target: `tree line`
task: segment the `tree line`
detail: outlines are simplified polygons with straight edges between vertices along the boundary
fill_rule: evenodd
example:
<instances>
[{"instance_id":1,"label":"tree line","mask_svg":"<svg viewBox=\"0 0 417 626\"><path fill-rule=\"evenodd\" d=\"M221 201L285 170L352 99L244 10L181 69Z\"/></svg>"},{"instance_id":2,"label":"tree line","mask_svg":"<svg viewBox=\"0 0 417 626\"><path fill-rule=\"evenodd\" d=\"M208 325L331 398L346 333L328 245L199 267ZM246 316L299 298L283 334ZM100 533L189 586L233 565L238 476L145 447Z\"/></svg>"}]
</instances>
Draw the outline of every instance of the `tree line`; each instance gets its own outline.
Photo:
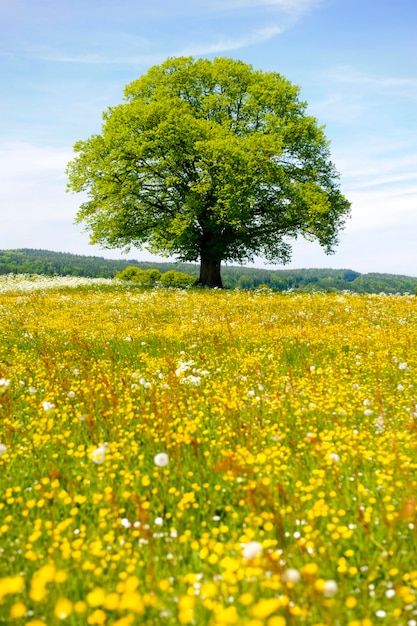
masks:
<instances>
[{"instance_id":1,"label":"tree line","mask_svg":"<svg viewBox=\"0 0 417 626\"><path fill-rule=\"evenodd\" d=\"M415 293L417 288L417 277L380 273L370 273L364 274L348 269L286 269L274 270L226 265L222 271L224 287L230 289L254 289L264 286L277 291L343 291L347 290L357 293ZM182 272L196 278L199 276L199 265L190 263L144 262L132 259L122 260L115 260L94 256L87 256L68 253L34 249L0 250L0 274L33 274L112 278L129 267L137 267L144 270L157 270L163 274L172 271Z\"/></svg>"}]
</instances>

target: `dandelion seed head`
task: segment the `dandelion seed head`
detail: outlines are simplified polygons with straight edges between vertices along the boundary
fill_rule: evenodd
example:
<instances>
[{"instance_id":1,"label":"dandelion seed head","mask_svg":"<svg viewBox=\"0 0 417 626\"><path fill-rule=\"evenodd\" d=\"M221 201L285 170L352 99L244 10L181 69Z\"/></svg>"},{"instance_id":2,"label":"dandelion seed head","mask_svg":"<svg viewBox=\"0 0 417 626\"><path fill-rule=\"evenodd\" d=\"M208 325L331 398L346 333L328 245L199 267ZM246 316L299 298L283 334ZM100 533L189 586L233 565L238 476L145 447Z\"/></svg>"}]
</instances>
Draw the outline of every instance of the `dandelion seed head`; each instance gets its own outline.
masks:
<instances>
[{"instance_id":1,"label":"dandelion seed head","mask_svg":"<svg viewBox=\"0 0 417 626\"><path fill-rule=\"evenodd\" d=\"M251 560L261 555L263 551L263 549L262 544L256 541L253 541L248 543L243 546L243 557L248 560Z\"/></svg>"},{"instance_id":2,"label":"dandelion seed head","mask_svg":"<svg viewBox=\"0 0 417 626\"><path fill-rule=\"evenodd\" d=\"M169 458L167 454L163 452L159 452L161 453L157 453L154 457L154 464L159 467L163 467L167 466L169 462Z\"/></svg>"}]
</instances>

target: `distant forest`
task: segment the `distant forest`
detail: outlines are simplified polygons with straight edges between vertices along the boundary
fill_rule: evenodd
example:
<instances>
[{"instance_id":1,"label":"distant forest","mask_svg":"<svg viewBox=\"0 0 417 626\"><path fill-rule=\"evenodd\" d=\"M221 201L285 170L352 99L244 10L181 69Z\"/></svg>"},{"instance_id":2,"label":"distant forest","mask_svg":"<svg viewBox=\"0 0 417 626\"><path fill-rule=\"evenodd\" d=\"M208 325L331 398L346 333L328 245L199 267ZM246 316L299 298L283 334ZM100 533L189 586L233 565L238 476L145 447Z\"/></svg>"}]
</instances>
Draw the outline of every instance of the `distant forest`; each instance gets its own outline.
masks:
<instances>
[{"instance_id":1,"label":"distant forest","mask_svg":"<svg viewBox=\"0 0 417 626\"><path fill-rule=\"evenodd\" d=\"M408 276L377 273L362 274L350 269L288 269L270 270L226 265L222 269L224 288L252 289L263 285L278 291L292 290L299 291L342 291L347 290L357 293L415 293L417 288L417 278ZM198 277L199 265L189 263L167 263L145 262L130 259L126 260L114 260L93 256L88 256L34 249L0 250L0 274L33 274L111 278L128 266L136 266L142 269L157 269L163 273L172 269Z\"/></svg>"}]
</instances>

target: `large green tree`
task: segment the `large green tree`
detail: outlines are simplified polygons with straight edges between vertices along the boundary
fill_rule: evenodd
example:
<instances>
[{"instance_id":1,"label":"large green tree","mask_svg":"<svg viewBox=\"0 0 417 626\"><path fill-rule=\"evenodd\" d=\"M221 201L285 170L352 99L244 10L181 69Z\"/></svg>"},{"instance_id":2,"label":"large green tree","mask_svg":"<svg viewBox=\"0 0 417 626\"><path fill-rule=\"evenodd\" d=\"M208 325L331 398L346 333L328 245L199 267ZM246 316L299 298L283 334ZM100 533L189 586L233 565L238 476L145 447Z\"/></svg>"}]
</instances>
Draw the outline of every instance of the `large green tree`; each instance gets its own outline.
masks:
<instances>
[{"instance_id":1,"label":"large green tree","mask_svg":"<svg viewBox=\"0 0 417 626\"><path fill-rule=\"evenodd\" d=\"M91 234L91 242L110 248L145 247L152 252L172 255L183 261L200 261L200 285L221 286L221 261L245 262L260 254L273 263L285 263L290 259L291 247L288 241L300 235L317 240L329 254L337 242L337 235L350 211L350 204L340 192L337 172L330 159L328 143L316 119L306 114L306 103L299 100L299 89L278 73L257 71L243 62L226 58L207 60L181 57L169 59L126 87L124 103L106 110L101 133L75 144L76 157L68 164L69 190L87 193L87 199L78 210L76 221L85 223Z\"/></svg>"}]
</instances>

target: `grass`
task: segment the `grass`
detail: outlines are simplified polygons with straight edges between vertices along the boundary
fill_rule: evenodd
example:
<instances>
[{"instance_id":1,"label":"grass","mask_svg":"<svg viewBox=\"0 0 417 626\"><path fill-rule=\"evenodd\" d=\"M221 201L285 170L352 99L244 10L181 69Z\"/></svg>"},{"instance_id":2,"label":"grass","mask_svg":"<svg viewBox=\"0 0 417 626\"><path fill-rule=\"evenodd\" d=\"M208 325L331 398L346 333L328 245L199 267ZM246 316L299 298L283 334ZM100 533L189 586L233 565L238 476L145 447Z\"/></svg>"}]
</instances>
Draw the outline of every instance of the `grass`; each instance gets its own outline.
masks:
<instances>
[{"instance_id":1,"label":"grass","mask_svg":"<svg viewBox=\"0 0 417 626\"><path fill-rule=\"evenodd\" d=\"M0 292L0 624L34 626L101 624L112 626L158 625L237 626L357 626L417 624L417 419L415 378L417 366L417 320L414 296L307 295L193 290L135 290L107 281L105 286L36 281L23 290L16 278L3 282Z\"/></svg>"}]
</instances>

